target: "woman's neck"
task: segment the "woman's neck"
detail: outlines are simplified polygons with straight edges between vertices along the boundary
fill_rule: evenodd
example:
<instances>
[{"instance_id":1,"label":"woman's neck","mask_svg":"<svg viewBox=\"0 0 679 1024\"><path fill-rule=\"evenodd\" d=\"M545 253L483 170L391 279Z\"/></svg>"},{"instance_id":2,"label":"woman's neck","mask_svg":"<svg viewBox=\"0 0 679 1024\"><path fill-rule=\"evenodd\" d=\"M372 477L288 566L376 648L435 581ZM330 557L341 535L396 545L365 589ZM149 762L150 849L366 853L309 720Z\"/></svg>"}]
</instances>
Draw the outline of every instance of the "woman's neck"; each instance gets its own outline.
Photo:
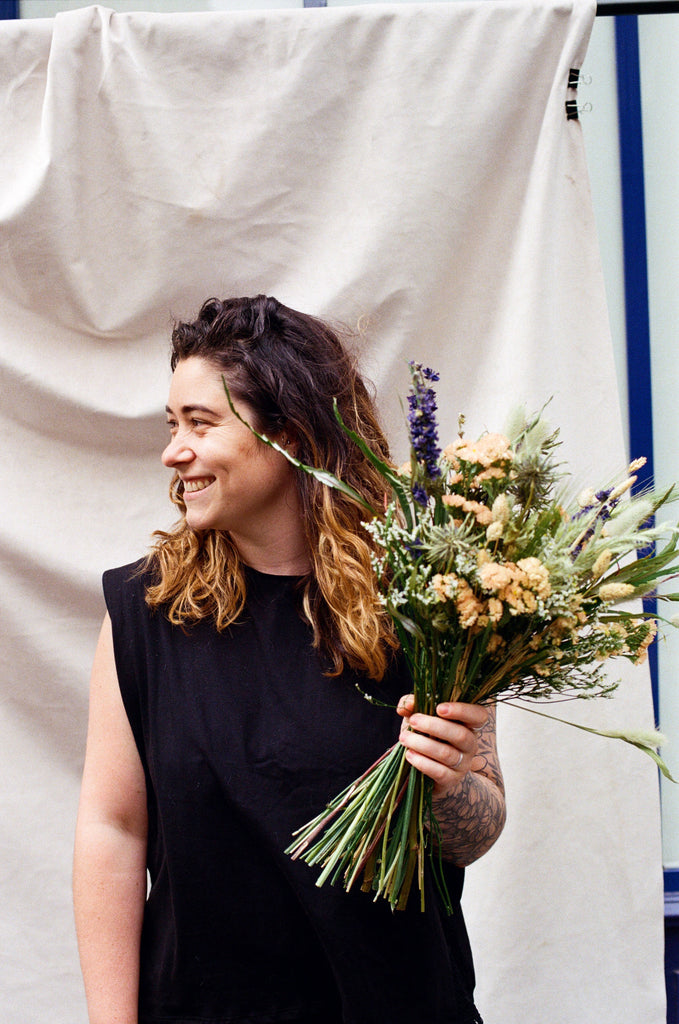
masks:
<instances>
[{"instance_id":1,"label":"woman's neck","mask_svg":"<svg viewBox=\"0 0 679 1024\"><path fill-rule=\"evenodd\" d=\"M263 544L232 534L232 538L244 563L257 571L268 574L298 576L307 574L311 568L311 562L305 538L276 538L276 542Z\"/></svg>"}]
</instances>

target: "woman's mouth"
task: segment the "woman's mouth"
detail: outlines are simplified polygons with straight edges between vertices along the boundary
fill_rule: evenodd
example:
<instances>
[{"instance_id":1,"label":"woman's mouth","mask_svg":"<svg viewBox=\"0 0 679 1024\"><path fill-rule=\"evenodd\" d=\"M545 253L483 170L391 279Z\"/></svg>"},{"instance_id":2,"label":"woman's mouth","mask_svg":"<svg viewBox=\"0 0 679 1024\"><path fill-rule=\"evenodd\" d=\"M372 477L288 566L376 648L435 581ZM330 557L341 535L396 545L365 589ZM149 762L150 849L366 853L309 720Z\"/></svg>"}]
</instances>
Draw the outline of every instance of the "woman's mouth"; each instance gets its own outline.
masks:
<instances>
[{"instance_id":1,"label":"woman's mouth","mask_svg":"<svg viewBox=\"0 0 679 1024\"><path fill-rule=\"evenodd\" d=\"M198 478L184 481L183 480L184 494L195 493L203 490L215 481L215 477Z\"/></svg>"}]
</instances>

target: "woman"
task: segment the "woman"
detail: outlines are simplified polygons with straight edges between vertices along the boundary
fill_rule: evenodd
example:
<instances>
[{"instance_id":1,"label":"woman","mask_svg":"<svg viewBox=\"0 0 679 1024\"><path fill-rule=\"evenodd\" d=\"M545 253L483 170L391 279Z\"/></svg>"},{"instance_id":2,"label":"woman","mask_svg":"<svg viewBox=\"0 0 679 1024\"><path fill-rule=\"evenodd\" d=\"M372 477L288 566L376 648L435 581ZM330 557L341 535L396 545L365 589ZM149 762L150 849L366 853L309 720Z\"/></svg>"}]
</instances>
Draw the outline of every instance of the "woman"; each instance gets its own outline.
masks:
<instances>
[{"instance_id":1,"label":"woman","mask_svg":"<svg viewBox=\"0 0 679 1024\"><path fill-rule=\"evenodd\" d=\"M159 532L148 559L104 574L107 610L94 662L86 759L77 829L74 869L76 922L91 1024L255 1024L399 1024L479 1024L473 1001L473 969L461 911L446 918L431 890L424 915L416 898L399 913L361 891L315 885L316 871L284 854L292 834L389 746L398 731L396 715L367 703L355 684L399 708L408 761L434 780L434 797L451 893L460 894L464 866L489 849L504 825L504 802L491 709L459 704L440 705L436 716L414 715L405 671L371 574L371 536L360 526L365 513L343 494L326 487L255 438L229 407L224 382L241 417L306 463L326 468L378 503L384 500L381 477L336 424L331 401L336 396L343 418L384 459L388 450L366 387L336 335L322 322L263 297L205 302L195 323L177 324L173 333L172 380L167 410L171 439L161 459L174 472L170 493L182 516L172 533Z\"/></svg>"}]
</instances>

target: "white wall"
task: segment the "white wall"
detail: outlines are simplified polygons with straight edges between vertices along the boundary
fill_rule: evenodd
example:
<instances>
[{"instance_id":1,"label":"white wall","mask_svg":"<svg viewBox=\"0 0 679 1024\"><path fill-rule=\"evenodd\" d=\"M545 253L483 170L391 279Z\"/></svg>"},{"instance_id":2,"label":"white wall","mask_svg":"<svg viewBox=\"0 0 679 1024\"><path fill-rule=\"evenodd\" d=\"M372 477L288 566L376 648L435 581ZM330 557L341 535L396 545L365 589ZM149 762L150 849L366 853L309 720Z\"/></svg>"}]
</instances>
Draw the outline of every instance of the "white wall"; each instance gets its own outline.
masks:
<instances>
[{"instance_id":1,"label":"white wall","mask_svg":"<svg viewBox=\"0 0 679 1024\"><path fill-rule=\"evenodd\" d=\"M645 157L655 445L654 456L658 482L679 479L679 413L677 401L676 325L679 321L679 230L679 73L676 68L679 45L679 15L658 15L639 18ZM623 418L627 420L624 296L614 29L614 19L605 17L596 19L579 91L580 117L585 139L616 360ZM679 750L679 694L677 686L679 659L679 631L673 631L660 646L660 724ZM302 0L103 0L103 5L121 12L140 10L170 12L245 8L302 7ZM664 865L679 867L679 786L663 785ZM50 17L61 11L89 5L85 0L21 0L21 17ZM670 747L666 755L679 773L679 755ZM330 5L345 5L358 0L328 0Z\"/></svg>"}]
</instances>

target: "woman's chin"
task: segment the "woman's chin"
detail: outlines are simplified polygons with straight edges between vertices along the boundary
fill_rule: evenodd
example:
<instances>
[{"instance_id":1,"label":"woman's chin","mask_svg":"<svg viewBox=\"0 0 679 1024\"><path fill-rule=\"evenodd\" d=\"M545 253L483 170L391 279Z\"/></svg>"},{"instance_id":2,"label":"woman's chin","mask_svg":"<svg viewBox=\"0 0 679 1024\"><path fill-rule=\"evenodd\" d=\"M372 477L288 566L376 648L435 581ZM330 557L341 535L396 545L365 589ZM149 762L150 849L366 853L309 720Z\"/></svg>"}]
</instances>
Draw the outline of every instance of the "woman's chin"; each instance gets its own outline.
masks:
<instances>
[{"instance_id":1,"label":"woman's chin","mask_svg":"<svg viewBox=\"0 0 679 1024\"><path fill-rule=\"evenodd\" d=\"M197 513L197 511L187 508L184 516L189 527L195 531L203 531L216 528L211 520L211 517Z\"/></svg>"}]
</instances>

